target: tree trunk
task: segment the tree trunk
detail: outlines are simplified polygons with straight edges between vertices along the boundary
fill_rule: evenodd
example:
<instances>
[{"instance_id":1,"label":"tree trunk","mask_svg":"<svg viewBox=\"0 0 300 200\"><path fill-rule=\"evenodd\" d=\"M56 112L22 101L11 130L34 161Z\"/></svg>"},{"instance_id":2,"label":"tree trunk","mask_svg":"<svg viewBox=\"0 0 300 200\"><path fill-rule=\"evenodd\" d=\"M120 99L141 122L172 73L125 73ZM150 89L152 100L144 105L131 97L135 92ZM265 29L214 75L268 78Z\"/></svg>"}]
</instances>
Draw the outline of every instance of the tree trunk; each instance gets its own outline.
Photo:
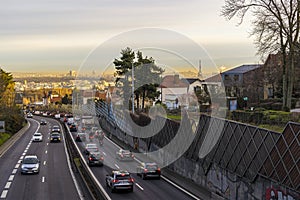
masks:
<instances>
[{"instance_id":1,"label":"tree trunk","mask_svg":"<svg viewBox=\"0 0 300 200\"><path fill-rule=\"evenodd\" d=\"M139 112L140 104L139 97L139 93L135 93L137 94L135 95L136 97L137 105L137 109Z\"/></svg>"},{"instance_id":2,"label":"tree trunk","mask_svg":"<svg viewBox=\"0 0 300 200\"><path fill-rule=\"evenodd\" d=\"M294 45L291 41L291 44L289 56L289 72L288 82L287 101L287 108L290 109L291 109L292 95L294 84L294 70L295 72L294 67L295 69L294 63L295 65L294 56Z\"/></svg>"},{"instance_id":3,"label":"tree trunk","mask_svg":"<svg viewBox=\"0 0 300 200\"><path fill-rule=\"evenodd\" d=\"M143 112L144 110L145 106L144 108L145 100L145 91L146 93L144 86L143 88L142 101L142 108Z\"/></svg>"}]
</instances>

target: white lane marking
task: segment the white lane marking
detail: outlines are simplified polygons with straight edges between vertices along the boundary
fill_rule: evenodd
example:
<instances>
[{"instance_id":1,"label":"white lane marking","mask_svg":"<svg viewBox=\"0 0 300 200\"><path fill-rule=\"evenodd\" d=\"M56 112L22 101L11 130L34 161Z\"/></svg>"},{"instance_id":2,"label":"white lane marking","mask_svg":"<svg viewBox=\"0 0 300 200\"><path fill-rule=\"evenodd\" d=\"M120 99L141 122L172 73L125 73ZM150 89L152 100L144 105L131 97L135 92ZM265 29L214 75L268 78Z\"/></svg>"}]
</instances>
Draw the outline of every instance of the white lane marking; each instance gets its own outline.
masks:
<instances>
[{"instance_id":1,"label":"white lane marking","mask_svg":"<svg viewBox=\"0 0 300 200\"><path fill-rule=\"evenodd\" d=\"M44 160L43 165L46 165L46 161L45 162Z\"/></svg>"},{"instance_id":2,"label":"white lane marking","mask_svg":"<svg viewBox=\"0 0 300 200\"><path fill-rule=\"evenodd\" d=\"M17 164L18 163L19 165L22 161L23 160L18 160Z\"/></svg>"},{"instance_id":3,"label":"white lane marking","mask_svg":"<svg viewBox=\"0 0 300 200\"><path fill-rule=\"evenodd\" d=\"M106 156L106 154L107 153L103 152L103 155Z\"/></svg>"},{"instance_id":4,"label":"white lane marking","mask_svg":"<svg viewBox=\"0 0 300 200\"><path fill-rule=\"evenodd\" d=\"M164 179L164 180L172 185L178 189L182 191L187 194L193 198L197 200L200 200L200 198L199 198L186 190L181 187L173 182L167 178L163 176L160 177Z\"/></svg>"},{"instance_id":5,"label":"white lane marking","mask_svg":"<svg viewBox=\"0 0 300 200\"><path fill-rule=\"evenodd\" d=\"M12 174L16 174L17 170L18 169L13 169Z\"/></svg>"},{"instance_id":6,"label":"white lane marking","mask_svg":"<svg viewBox=\"0 0 300 200\"><path fill-rule=\"evenodd\" d=\"M26 150L25 148L24 153L27 153L28 149Z\"/></svg>"},{"instance_id":7,"label":"white lane marking","mask_svg":"<svg viewBox=\"0 0 300 200\"><path fill-rule=\"evenodd\" d=\"M20 164L16 164L15 167L15 169L19 168Z\"/></svg>"},{"instance_id":8,"label":"white lane marking","mask_svg":"<svg viewBox=\"0 0 300 200\"><path fill-rule=\"evenodd\" d=\"M45 180L45 177L42 177L42 181L44 184Z\"/></svg>"},{"instance_id":9,"label":"white lane marking","mask_svg":"<svg viewBox=\"0 0 300 200\"><path fill-rule=\"evenodd\" d=\"M21 160L25 157L23 156L21 156L20 159Z\"/></svg>"},{"instance_id":10,"label":"white lane marking","mask_svg":"<svg viewBox=\"0 0 300 200\"><path fill-rule=\"evenodd\" d=\"M14 175L10 175L10 176L8 180L9 181L13 181L14 177Z\"/></svg>"},{"instance_id":11,"label":"white lane marking","mask_svg":"<svg viewBox=\"0 0 300 200\"><path fill-rule=\"evenodd\" d=\"M27 153L23 153L22 156L25 156L26 154Z\"/></svg>"},{"instance_id":12,"label":"white lane marking","mask_svg":"<svg viewBox=\"0 0 300 200\"><path fill-rule=\"evenodd\" d=\"M115 163L116 168L120 169L120 167L116 164Z\"/></svg>"},{"instance_id":13,"label":"white lane marking","mask_svg":"<svg viewBox=\"0 0 300 200\"><path fill-rule=\"evenodd\" d=\"M143 191L145 189L142 187L137 183L134 184Z\"/></svg>"},{"instance_id":14,"label":"white lane marking","mask_svg":"<svg viewBox=\"0 0 300 200\"><path fill-rule=\"evenodd\" d=\"M8 191L9 190L3 190L3 191L0 197L1 199L4 198L2 199L6 198Z\"/></svg>"},{"instance_id":15,"label":"white lane marking","mask_svg":"<svg viewBox=\"0 0 300 200\"><path fill-rule=\"evenodd\" d=\"M45 154L47 154L48 153L46 149Z\"/></svg>"},{"instance_id":16,"label":"white lane marking","mask_svg":"<svg viewBox=\"0 0 300 200\"><path fill-rule=\"evenodd\" d=\"M49 145L48 141L47 143L47 147Z\"/></svg>"},{"instance_id":17,"label":"white lane marking","mask_svg":"<svg viewBox=\"0 0 300 200\"><path fill-rule=\"evenodd\" d=\"M7 182L4 188L7 189L11 188L10 187L12 182Z\"/></svg>"}]
</instances>

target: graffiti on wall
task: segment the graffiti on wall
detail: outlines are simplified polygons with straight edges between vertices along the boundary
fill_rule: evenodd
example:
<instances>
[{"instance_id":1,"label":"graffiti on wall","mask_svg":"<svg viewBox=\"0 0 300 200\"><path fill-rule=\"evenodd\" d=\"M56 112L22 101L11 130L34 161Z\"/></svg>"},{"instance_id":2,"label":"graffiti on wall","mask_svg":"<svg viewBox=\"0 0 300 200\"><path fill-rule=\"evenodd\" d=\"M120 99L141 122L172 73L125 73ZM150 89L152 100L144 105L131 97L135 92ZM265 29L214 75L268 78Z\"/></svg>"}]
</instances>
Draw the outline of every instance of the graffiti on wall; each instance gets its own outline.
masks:
<instances>
[{"instance_id":1,"label":"graffiti on wall","mask_svg":"<svg viewBox=\"0 0 300 200\"><path fill-rule=\"evenodd\" d=\"M294 195L290 194L284 190L282 190L278 188L270 187L272 188L267 188L266 191L266 200L296 200L300 199L300 195Z\"/></svg>"}]
</instances>

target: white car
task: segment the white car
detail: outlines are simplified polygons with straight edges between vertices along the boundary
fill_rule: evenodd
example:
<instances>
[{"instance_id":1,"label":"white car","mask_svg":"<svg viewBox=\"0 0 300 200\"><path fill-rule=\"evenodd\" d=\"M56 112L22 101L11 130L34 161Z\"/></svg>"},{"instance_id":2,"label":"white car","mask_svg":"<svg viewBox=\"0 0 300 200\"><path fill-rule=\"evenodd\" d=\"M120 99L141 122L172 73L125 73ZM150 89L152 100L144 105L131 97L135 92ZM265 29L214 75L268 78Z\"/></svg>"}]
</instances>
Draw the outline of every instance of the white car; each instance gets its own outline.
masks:
<instances>
[{"instance_id":1,"label":"white car","mask_svg":"<svg viewBox=\"0 0 300 200\"><path fill-rule=\"evenodd\" d=\"M35 132L32 138L32 141L35 142L41 142L43 139L43 135L40 133L36 132L36 134Z\"/></svg>"}]
</instances>

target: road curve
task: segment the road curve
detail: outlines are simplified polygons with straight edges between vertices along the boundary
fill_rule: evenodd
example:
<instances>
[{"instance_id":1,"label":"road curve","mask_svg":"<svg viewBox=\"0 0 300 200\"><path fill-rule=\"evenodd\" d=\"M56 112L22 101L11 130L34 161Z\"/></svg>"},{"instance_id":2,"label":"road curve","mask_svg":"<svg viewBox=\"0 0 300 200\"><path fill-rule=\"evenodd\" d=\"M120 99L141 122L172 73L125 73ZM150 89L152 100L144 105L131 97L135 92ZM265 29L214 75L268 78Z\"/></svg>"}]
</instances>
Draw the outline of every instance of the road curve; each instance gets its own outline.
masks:
<instances>
[{"instance_id":1,"label":"road curve","mask_svg":"<svg viewBox=\"0 0 300 200\"><path fill-rule=\"evenodd\" d=\"M30 125L28 129L12 147L8 149L4 155L0 159L0 199L9 199L13 200L20 199L26 199L30 200L37 199L49 200L56 199L81 199L70 172L67 161L64 141L59 143L49 143L49 136L50 128L54 125L59 125L58 121L51 119L45 119L48 121L47 125L39 126L39 117L35 117L32 119L28 119ZM21 161L24 156L31 154L36 154L40 161L40 173L35 175L21 175L20 168ZM41 132L43 135L43 142L31 142L31 139L34 132Z\"/></svg>"}]
</instances>

